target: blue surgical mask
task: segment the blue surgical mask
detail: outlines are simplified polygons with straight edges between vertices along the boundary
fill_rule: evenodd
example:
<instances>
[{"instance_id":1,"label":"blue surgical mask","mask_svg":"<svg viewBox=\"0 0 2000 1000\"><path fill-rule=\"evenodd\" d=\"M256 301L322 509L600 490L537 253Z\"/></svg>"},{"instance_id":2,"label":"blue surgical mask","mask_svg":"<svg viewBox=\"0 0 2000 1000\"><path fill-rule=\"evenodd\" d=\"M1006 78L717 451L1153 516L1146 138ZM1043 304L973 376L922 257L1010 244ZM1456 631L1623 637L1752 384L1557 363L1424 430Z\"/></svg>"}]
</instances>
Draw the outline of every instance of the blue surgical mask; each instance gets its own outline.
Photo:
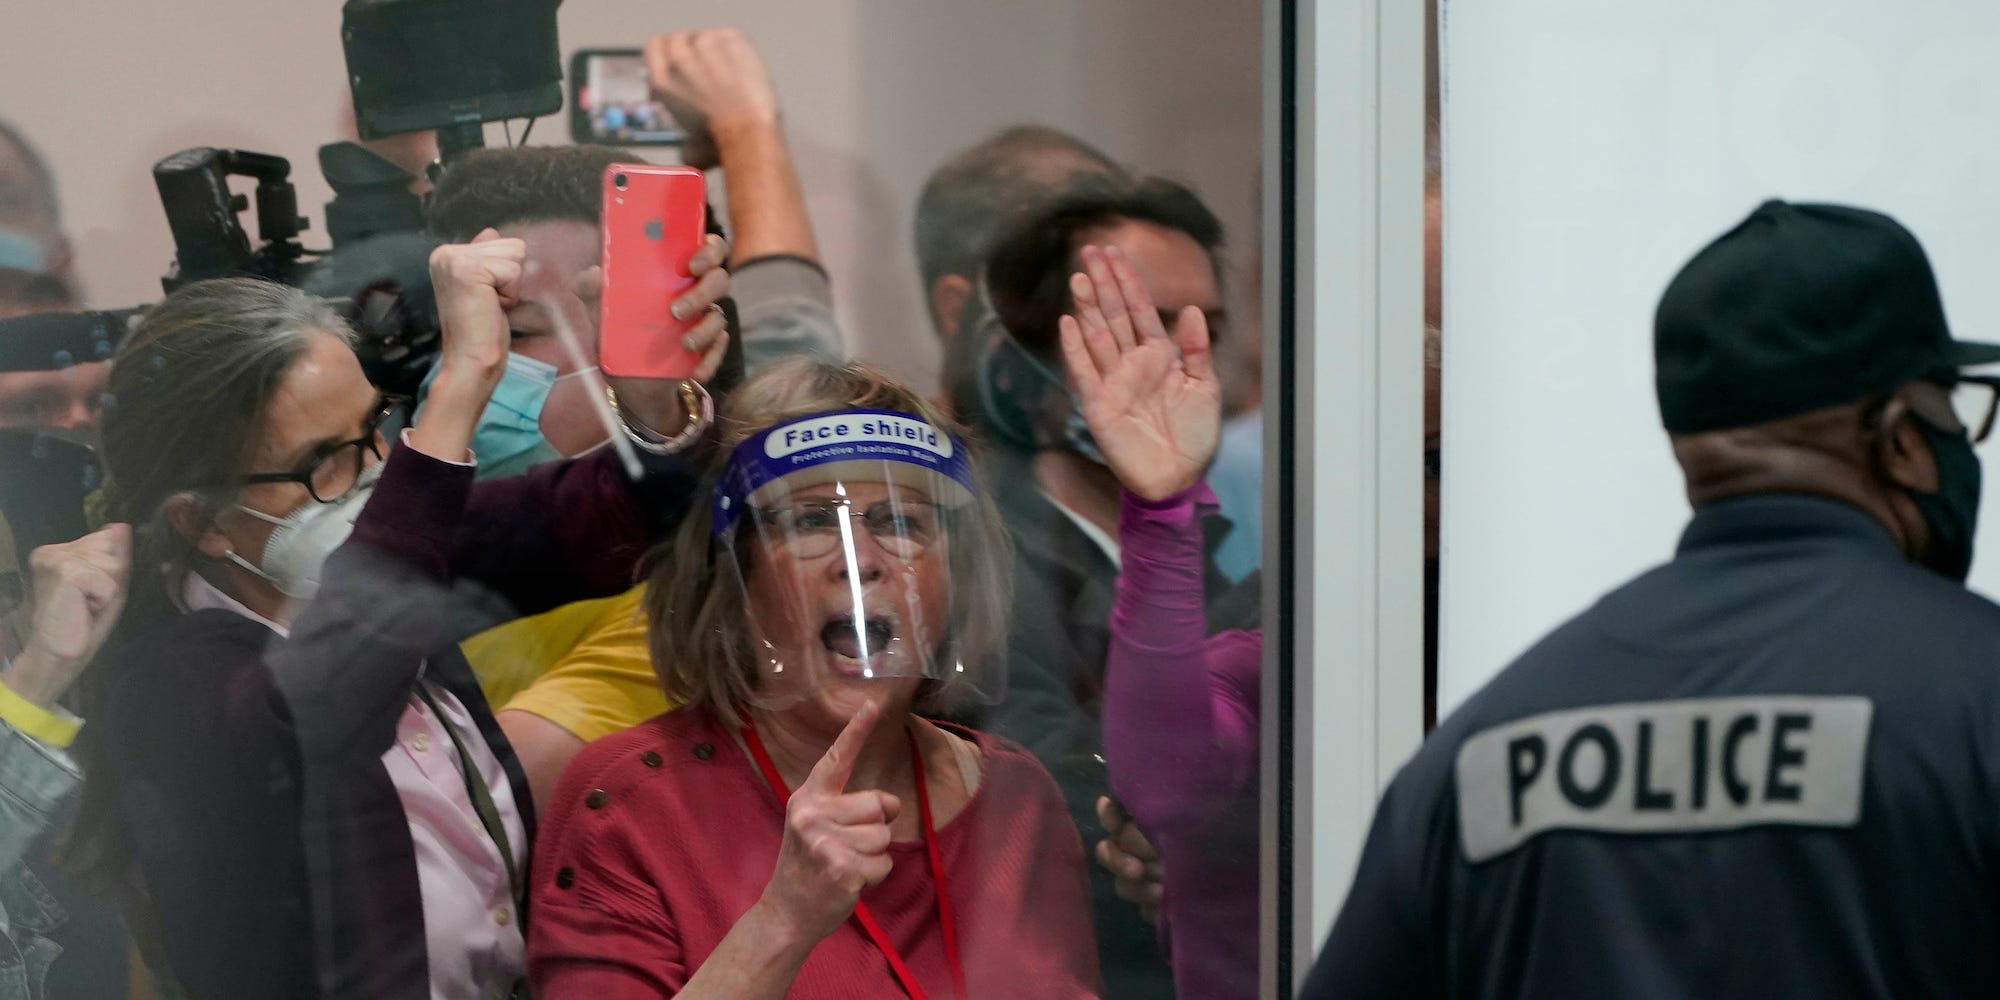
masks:
<instances>
[{"instance_id":1,"label":"blue surgical mask","mask_svg":"<svg viewBox=\"0 0 2000 1000\"><path fill-rule=\"evenodd\" d=\"M557 383L570 378L586 376L596 369L584 369L558 376L555 366L518 353L510 353L505 371L481 416L471 445L478 463L477 479L484 480L520 474L533 466L570 457L559 452L541 434L540 419L548 397ZM438 372L434 367L422 383L418 398L423 401Z\"/></svg>"}]
</instances>

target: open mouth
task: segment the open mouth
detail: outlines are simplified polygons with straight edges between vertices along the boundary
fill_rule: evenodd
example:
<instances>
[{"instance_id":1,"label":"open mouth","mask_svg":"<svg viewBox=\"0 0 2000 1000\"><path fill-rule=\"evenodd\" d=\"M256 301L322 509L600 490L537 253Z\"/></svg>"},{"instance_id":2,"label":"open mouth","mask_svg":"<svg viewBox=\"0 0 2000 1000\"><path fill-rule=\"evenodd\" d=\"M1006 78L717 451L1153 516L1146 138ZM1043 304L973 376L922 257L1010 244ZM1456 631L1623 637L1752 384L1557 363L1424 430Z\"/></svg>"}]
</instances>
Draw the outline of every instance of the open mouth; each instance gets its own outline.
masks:
<instances>
[{"instance_id":1,"label":"open mouth","mask_svg":"<svg viewBox=\"0 0 2000 1000\"><path fill-rule=\"evenodd\" d=\"M821 630L821 640L826 649L840 659L863 669L880 663L894 637L893 618L882 615L870 615L858 619L850 614L840 614L828 620Z\"/></svg>"}]
</instances>

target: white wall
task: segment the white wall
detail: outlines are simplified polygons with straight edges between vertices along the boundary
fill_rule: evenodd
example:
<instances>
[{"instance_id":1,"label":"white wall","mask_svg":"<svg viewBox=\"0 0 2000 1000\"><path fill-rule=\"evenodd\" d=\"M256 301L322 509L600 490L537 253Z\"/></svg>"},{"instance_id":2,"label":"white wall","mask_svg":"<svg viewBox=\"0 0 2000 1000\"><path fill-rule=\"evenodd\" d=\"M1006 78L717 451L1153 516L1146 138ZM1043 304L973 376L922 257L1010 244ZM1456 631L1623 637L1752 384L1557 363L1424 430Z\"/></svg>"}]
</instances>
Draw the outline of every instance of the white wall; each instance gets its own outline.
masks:
<instances>
[{"instance_id":1,"label":"white wall","mask_svg":"<svg viewBox=\"0 0 2000 1000\"><path fill-rule=\"evenodd\" d=\"M1141 167L1189 180L1223 215L1235 243L1247 245L1259 148L1260 6L1250 0L1007 0L740 0L736 3L569 0L560 12L563 47L637 45L654 31L734 22L749 31L774 67L843 319L860 354L925 387L934 381L937 355L921 305L910 243L910 214L922 180L945 156L1003 125L1031 119L1074 131ZM152 299L173 252L148 169L160 156L193 145L233 146L288 156L320 246L321 207L330 194L316 175L315 148L338 137L343 82L338 0L207 0L203 4L92 0L39 3L15 0L0 17L0 117L17 123L55 164L91 305L126 305ZM566 135L566 119L553 115L537 125L537 142Z\"/></svg>"},{"instance_id":2,"label":"white wall","mask_svg":"<svg viewBox=\"0 0 2000 1000\"><path fill-rule=\"evenodd\" d=\"M1753 4L1706 0L1449 2L1445 25L1445 398L1441 711L1448 710L1549 629L1640 569L1669 557L1688 510L1653 401L1650 322L1659 293L1686 258L1768 196L1849 202L1885 210L1911 227L1933 255L1950 321L1961 338L2000 340L2000 132L1993 124L2000 99L2000 7L1975 0L1774 0ZM2000 593L2000 510L1987 490L1987 546L1974 568L1974 586Z\"/></svg>"}]
</instances>

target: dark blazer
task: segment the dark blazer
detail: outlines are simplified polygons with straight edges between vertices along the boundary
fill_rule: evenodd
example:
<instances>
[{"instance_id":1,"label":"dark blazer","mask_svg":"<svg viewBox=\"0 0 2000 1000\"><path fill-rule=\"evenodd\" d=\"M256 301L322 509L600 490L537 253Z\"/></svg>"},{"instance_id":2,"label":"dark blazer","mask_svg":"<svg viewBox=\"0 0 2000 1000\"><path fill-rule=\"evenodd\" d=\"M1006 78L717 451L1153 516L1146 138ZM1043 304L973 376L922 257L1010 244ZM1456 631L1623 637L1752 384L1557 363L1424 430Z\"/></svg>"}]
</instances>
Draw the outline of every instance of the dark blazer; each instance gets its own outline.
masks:
<instances>
[{"instance_id":1,"label":"dark blazer","mask_svg":"<svg viewBox=\"0 0 2000 1000\"><path fill-rule=\"evenodd\" d=\"M650 475L633 484L609 449L592 458L542 466L520 477L473 485L473 472L398 446L347 543L329 559L319 596L295 620L289 640L242 616L216 610L163 616L140 628L99 664L114 685L91 721L113 764L88 780L115 783L112 801L151 906L162 956L183 989L195 998L315 997L428 998L430 991L420 890L407 819L383 762L416 680L426 673L460 698L506 769L531 838L535 820L524 776L455 641L496 621L626 589L648 540L686 511L698 474L684 459L648 457Z\"/></svg>"}]
</instances>

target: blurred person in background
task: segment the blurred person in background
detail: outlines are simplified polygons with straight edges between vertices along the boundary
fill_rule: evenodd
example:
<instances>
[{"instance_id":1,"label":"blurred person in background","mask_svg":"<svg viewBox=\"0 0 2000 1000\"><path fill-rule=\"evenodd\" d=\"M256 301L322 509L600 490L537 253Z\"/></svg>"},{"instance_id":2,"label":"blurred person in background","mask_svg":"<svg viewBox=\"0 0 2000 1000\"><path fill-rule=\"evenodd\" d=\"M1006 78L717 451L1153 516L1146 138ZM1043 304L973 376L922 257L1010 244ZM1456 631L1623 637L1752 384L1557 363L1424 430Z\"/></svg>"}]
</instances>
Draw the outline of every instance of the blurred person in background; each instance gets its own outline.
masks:
<instances>
[{"instance_id":1,"label":"blurred person in background","mask_svg":"<svg viewBox=\"0 0 2000 1000\"><path fill-rule=\"evenodd\" d=\"M612 998L1044 997L1065 1000L1099 995L1080 847L1057 790L1037 760L1013 742L927 719L996 689L1007 631L1006 535L952 424L918 396L869 367L800 360L776 366L741 386L719 413L712 510L692 513L652 571L653 656L664 685L684 707L586 748L563 777L536 860L531 973L543 995Z\"/></svg>"},{"instance_id":2,"label":"blurred person in background","mask_svg":"<svg viewBox=\"0 0 2000 1000\"><path fill-rule=\"evenodd\" d=\"M78 312L64 308L0 318L0 430L41 431L86 444L94 443L113 350L124 335L128 313Z\"/></svg>"},{"instance_id":3,"label":"blurred person in background","mask_svg":"<svg viewBox=\"0 0 2000 1000\"><path fill-rule=\"evenodd\" d=\"M976 288L995 239L1002 230L1037 211L1078 181L1098 177L1125 177L1125 171L1109 156L1080 139L1052 128L1026 124L1009 127L954 155L927 178L914 212L914 244L925 301L935 331L949 352L967 312L978 305Z\"/></svg>"},{"instance_id":4,"label":"blurred person in background","mask_svg":"<svg viewBox=\"0 0 2000 1000\"><path fill-rule=\"evenodd\" d=\"M63 230L55 173L45 159L12 124L0 119L0 275L14 273L0 282L0 316L57 301L72 305L79 297L75 290L74 257L70 242Z\"/></svg>"},{"instance_id":5,"label":"blurred person in background","mask_svg":"<svg viewBox=\"0 0 2000 1000\"><path fill-rule=\"evenodd\" d=\"M1070 287L1077 313L1060 319L1065 368L1093 440L1122 487L1118 528L1121 564L1110 627L1103 704L1105 758L1115 799L1158 848L1164 880L1158 927L1170 954L1178 1000L1246 998L1257 994L1259 905L1258 878L1260 717L1262 633L1253 622L1212 634L1204 624L1206 602L1203 519L1218 507L1203 479L1221 439L1223 395L1202 310L1188 305L1167 321L1120 250L1085 247Z\"/></svg>"},{"instance_id":6,"label":"blurred person in background","mask_svg":"<svg viewBox=\"0 0 2000 1000\"><path fill-rule=\"evenodd\" d=\"M69 284L52 275L11 268L0 268L0 319L34 313L78 309L78 304Z\"/></svg>"},{"instance_id":7,"label":"blurred person in background","mask_svg":"<svg viewBox=\"0 0 2000 1000\"><path fill-rule=\"evenodd\" d=\"M1219 340L1227 327L1221 281L1222 225L1191 190L1164 179L1086 181L1001 237L985 270L985 296L993 317L958 334L974 364L954 378L952 404L994 445L990 457L997 500L1016 543L1015 590L1021 614L1010 642L1010 692L983 720L996 732L1019 740L1041 757L1061 784L1080 832L1092 838L1103 823L1097 802L1108 790L1101 763L1105 668L1120 551L1116 537L1121 488L1094 442L1062 370L1058 321L1076 309L1069 284L1087 244L1120 248L1164 317L1196 308ZM1111 872L1093 872L1093 899L1107 987L1114 995L1169 995L1172 983L1151 927L1122 900ZM1234 586L1207 562L1209 631L1255 617L1254 587ZM1210 546L1227 532L1226 521L1204 520ZM1124 832L1112 807L1108 834Z\"/></svg>"},{"instance_id":8,"label":"blurred person in background","mask_svg":"<svg viewBox=\"0 0 2000 1000\"><path fill-rule=\"evenodd\" d=\"M19 550L75 540L90 530L89 499L102 484L102 471L96 450L99 423L112 352L128 330L128 312L45 312L0 319L0 505Z\"/></svg>"},{"instance_id":9,"label":"blurred person in background","mask_svg":"<svg viewBox=\"0 0 2000 1000\"><path fill-rule=\"evenodd\" d=\"M696 470L680 453L706 426L679 383L621 380L620 415L645 472L633 480L612 450L474 487L476 428L509 362L508 310L527 293L524 243L489 232L431 256L444 348L424 412L392 448L386 434L399 406L365 380L345 323L319 300L291 288L245 278L194 282L151 309L117 356L110 386L118 401L103 426L114 513L138 523L132 593L124 620L85 678L84 805L69 857L121 903L157 981L190 997L401 997L521 995L525 955L521 907L535 815L523 776L455 642L485 624L629 586L639 554L688 507ZM583 285L543 303L593 327ZM727 335L710 327L697 379L718 371ZM681 302L697 313L722 289L702 283ZM707 244L690 269L718 268L725 248Z\"/></svg>"},{"instance_id":10,"label":"blurred person in background","mask_svg":"<svg viewBox=\"0 0 2000 1000\"><path fill-rule=\"evenodd\" d=\"M82 498L98 487L98 466L91 452L112 350L122 333L105 314L74 314L80 305L72 283L73 255L63 228L54 170L15 127L0 120L0 504L20 550L77 539L85 532Z\"/></svg>"}]
</instances>

